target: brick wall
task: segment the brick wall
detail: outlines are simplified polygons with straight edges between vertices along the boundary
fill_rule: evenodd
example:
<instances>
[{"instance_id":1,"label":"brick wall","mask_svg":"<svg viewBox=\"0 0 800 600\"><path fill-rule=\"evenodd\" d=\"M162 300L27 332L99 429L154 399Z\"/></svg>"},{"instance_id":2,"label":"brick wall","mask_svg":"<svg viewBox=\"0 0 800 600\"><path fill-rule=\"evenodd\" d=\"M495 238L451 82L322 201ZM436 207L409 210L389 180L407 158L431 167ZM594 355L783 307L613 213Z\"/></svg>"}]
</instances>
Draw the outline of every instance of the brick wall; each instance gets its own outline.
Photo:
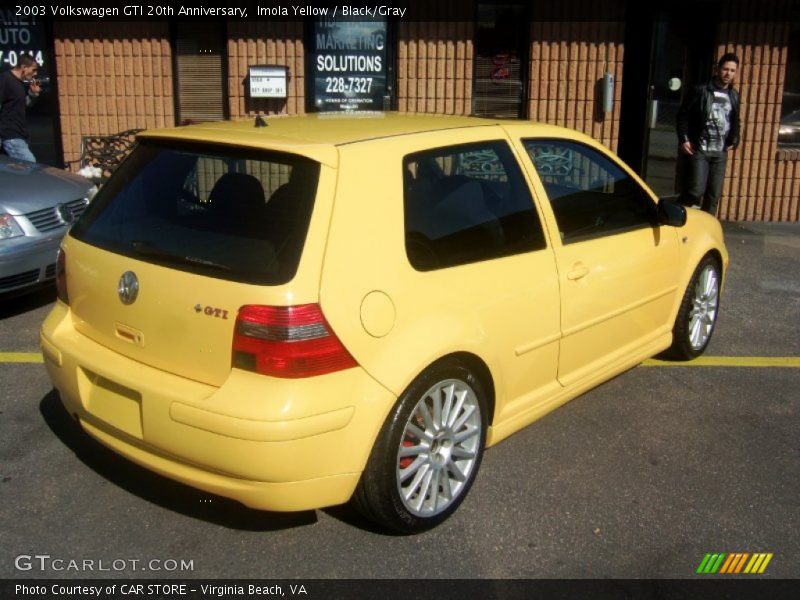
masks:
<instances>
[{"instance_id":1,"label":"brick wall","mask_svg":"<svg viewBox=\"0 0 800 600\"><path fill-rule=\"evenodd\" d=\"M64 154L67 161L78 159L82 135L115 133L126 129L171 126L175 122L170 31L167 22L154 21L139 23L97 22L90 23L54 22L55 52ZM734 0L724 4L716 42L718 55L730 49L742 58L739 88L743 97L742 144L731 156L720 207L721 219L800 221L800 152L777 149L777 141L786 65L791 0L777 0L763 4L747 0ZM618 145L625 29L623 0L609 0L601 6L589 0L563 0L542 13L541 3L531 5L527 101L526 109L530 119L579 129L615 150ZM398 21L397 26L396 98L399 111L445 114L470 114L472 99L474 18L457 21L435 20L458 6L462 17L466 9L455 0L430 5L431 22ZM305 57L302 22L231 22L227 24L228 95L231 118L240 118L257 114L302 114L305 110ZM248 66L252 64L284 64L290 69L287 100L249 99L245 89ZM606 70L616 76L613 112L602 114L599 81Z\"/></svg>"},{"instance_id":2,"label":"brick wall","mask_svg":"<svg viewBox=\"0 0 800 600\"><path fill-rule=\"evenodd\" d=\"M790 10L790 3L778 0L762 5L751 2L733 2L727 9L719 26L717 38L717 57L728 51L738 54L741 62L737 86L741 94L742 102L741 122L742 130L740 147L730 154L720 207L720 218L734 220L769 220L800 221L800 157L797 152L779 150L777 143L787 57Z\"/></svg>"},{"instance_id":3,"label":"brick wall","mask_svg":"<svg viewBox=\"0 0 800 600\"><path fill-rule=\"evenodd\" d=\"M624 1L611 0L605 4L601 12L588 0L563 0L556 12L549 8L546 13L534 7L531 13L527 111L530 119L578 129L600 140L613 149L617 149L622 81L624 26ZM398 27L397 102L400 111L446 114L471 114L475 21L442 22L399 22ZM598 82L607 70L615 76L615 98L612 112L605 114L601 111ZM448 14L448 2L435 8L443 15ZM458 14L465 15L462 7Z\"/></svg>"},{"instance_id":4,"label":"brick wall","mask_svg":"<svg viewBox=\"0 0 800 600\"><path fill-rule=\"evenodd\" d=\"M531 25L531 47L528 113L531 120L578 129L616 151L618 144L622 82L624 23L615 21L534 21ZM611 112L603 114L600 82L605 72L610 72L615 78L613 107ZM572 3L576 9L581 3Z\"/></svg>"},{"instance_id":5,"label":"brick wall","mask_svg":"<svg viewBox=\"0 0 800 600\"><path fill-rule=\"evenodd\" d=\"M228 92L230 100L230 118L238 118L260 114L301 114L305 112L305 55L303 43L303 22L246 22L230 21L228 27ZM287 99L251 99L246 93L248 66L258 64L284 65L288 67Z\"/></svg>"},{"instance_id":6,"label":"brick wall","mask_svg":"<svg viewBox=\"0 0 800 600\"><path fill-rule=\"evenodd\" d=\"M81 135L110 134L133 128L147 128L171 126L174 122L172 62L167 23L154 22L138 23L101 22L91 23L54 22L56 72L58 76L58 86L63 147L65 161L77 160L80 155Z\"/></svg>"},{"instance_id":7,"label":"brick wall","mask_svg":"<svg viewBox=\"0 0 800 600\"><path fill-rule=\"evenodd\" d=\"M397 107L400 112L421 112L441 114L469 114L471 110L471 100L473 65L473 48L474 22L455 22L433 21L429 22L400 22L398 26L397 85Z\"/></svg>"}]
</instances>

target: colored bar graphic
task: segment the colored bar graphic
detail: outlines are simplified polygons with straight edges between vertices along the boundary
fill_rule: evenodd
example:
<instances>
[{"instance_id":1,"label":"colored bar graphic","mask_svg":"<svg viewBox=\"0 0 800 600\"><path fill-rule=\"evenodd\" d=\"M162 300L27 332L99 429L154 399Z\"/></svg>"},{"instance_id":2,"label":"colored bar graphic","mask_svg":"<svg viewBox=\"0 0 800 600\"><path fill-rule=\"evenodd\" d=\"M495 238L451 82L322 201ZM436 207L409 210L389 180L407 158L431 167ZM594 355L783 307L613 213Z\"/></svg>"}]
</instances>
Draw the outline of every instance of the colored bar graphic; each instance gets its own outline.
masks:
<instances>
[{"instance_id":1,"label":"colored bar graphic","mask_svg":"<svg viewBox=\"0 0 800 600\"><path fill-rule=\"evenodd\" d=\"M761 566L758 571L759 574L764 573L765 570L767 566L771 560L773 556L773 553L767 553Z\"/></svg>"},{"instance_id":2,"label":"colored bar graphic","mask_svg":"<svg viewBox=\"0 0 800 600\"><path fill-rule=\"evenodd\" d=\"M696 573L701 574L762 574L773 557L773 553L740 553L707 553L704 557L697 569Z\"/></svg>"},{"instance_id":3,"label":"colored bar graphic","mask_svg":"<svg viewBox=\"0 0 800 600\"><path fill-rule=\"evenodd\" d=\"M750 561L744 571L747 574L752 573L756 573L758 569L763 561L765 555L756 553L752 557Z\"/></svg>"},{"instance_id":4,"label":"colored bar graphic","mask_svg":"<svg viewBox=\"0 0 800 600\"><path fill-rule=\"evenodd\" d=\"M711 555L707 553L701 562L696 572L698 574L705 573L705 569L710 559Z\"/></svg>"},{"instance_id":5,"label":"colored bar graphic","mask_svg":"<svg viewBox=\"0 0 800 600\"><path fill-rule=\"evenodd\" d=\"M697 573L710 574L716 573L723 559L725 558L726 554L714 553L710 554L706 554L697 571Z\"/></svg>"},{"instance_id":6,"label":"colored bar graphic","mask_svg":"<svg viewBox=\"0 0 800 600\"><path fill-rule=\"evenodd\" d=\"M720 553L718 558L711 571L713 573L717 573L723 561L726 557L726 553Z\"/></svg>"},{"instance_id":7,"label":"colored bar graphic","mask_svg":"<svg viewBox=\"0 0 800 600\"><path fill-rule=\"evenodd\" d=\"M727 559L722 566L720 572L723 573L727 573L731 567L732 563L734 563L737 555L733 554L729 554Z\"/></svg>"},{"instance_id":8,"label":"colored bar graphic","mask_svg":"<svg viewBox=\"0 0 800 600\"><path fill-rule=\"evenodd\" d=\"M750 555L749 553L744 553L739 555L741 557L738 561L735 566L735 571L732 567L731 572L739 574L743 568L746 561Z\"/></svg>"},{"instance_id":9,"label":"colored bar graphic","mask_svg":"<svg viewBox=\"0 0 800 600\"><path fill-rule=\"evenodd\" d=\"M711 554L707 553L704 558L701 562L696 572L698 574L705 573L706 571L705 572L706 567L710 560Z\"/></svg>"}]
</instances>

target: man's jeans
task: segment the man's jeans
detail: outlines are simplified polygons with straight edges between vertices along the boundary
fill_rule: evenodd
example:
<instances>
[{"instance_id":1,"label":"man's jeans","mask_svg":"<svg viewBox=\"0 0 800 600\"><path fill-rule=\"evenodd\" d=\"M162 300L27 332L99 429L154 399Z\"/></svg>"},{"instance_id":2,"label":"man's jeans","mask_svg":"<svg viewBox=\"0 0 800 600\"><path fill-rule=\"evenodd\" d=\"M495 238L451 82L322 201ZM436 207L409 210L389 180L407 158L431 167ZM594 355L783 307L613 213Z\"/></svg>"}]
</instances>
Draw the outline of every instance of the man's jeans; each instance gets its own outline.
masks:
<instances>
[{"instance_id":1,"label":"man's jeans","mask_svg":"<svg viewBox=\"0 0 800 600\"><path fill-rule=\"evenodd\" d=\"M2 146L5 152L12 158L25 161L36 162L36 160L29 148L26 140L19 138L17 139L6 139L2 141Z\"/></svg>"},{"instance_id":2,"label":"man's jeans","mask_svg":"<svg viewBox=\"0 0 800 600\"><path fill-rule=\"evenodd\" d=\"M693 156L682 156L685 162L686 172L685 188L683 194L683 203L690 205L700 205L703 210L715 216L722 190L727 161L727 152L705 152L695 147Z\"/></svg>"}]
</instances>

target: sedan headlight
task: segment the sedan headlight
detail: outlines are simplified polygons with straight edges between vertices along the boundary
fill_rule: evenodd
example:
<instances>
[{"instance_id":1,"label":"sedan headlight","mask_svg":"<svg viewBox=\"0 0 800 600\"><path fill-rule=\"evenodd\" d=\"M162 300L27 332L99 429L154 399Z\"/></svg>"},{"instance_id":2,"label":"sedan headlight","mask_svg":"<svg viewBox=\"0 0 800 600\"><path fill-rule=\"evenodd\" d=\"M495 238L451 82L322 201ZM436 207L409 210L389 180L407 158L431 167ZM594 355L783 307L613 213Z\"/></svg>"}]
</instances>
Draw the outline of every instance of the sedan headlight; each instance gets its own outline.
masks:
<instances>
[{"instance_id":1,"label":"sedan headlight","mask_svg":"<svg viewBox=\"0 0 800 600\"><path fill-rule=\"evenodd\" d=\"M6 214L0 214L0 240L23 236L24 232L23 231L12 215Z\"/></svg>"},{"instance_id":2,"label":"sedan headlight","mask_svg":"<svg viewBox=\"0 0 800 600\"><path fill-rule=\"evenodd\" d=\"M85 196L87 202L91 202L91 201L97 193L98 192L98 188L96 185L92 185L87 192Z\"/></svg>"}]
</instances>

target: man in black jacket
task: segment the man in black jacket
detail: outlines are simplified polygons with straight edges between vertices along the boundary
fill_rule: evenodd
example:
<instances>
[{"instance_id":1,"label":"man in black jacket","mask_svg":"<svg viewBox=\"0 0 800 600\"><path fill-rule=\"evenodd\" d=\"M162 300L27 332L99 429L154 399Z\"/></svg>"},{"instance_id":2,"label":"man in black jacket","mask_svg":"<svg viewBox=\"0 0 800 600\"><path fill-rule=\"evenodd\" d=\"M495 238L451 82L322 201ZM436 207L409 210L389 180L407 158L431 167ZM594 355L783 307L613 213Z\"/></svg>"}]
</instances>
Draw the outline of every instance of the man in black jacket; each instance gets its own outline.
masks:
<instances>
[{"instance_id":1,"label":"man in black jacket","mask_svg":"<svg viewBox=\"0 0 800 600\"><path fill-rule=\"evenodd\" d=\"M684 204L700 207L711 214L716 215L724 178L728 151L738 145L740 126L739 122L740 106L739 93L732 87L738 71L739 59L735 54L726 53L718 61L716 74L708 84L698 86L688 90L677 114L677 130L680 154L686 170L681 194Z\"/></svg>"},{"instance_id":2,"label":"man in black jacket","mask_svg":"<svg viewBox=\"0 0 800 600\"><path fill-rule=\"evenodd\" d=\"M38 64L30 55L19 55L19 63L13 68L0 74L0 139L3 149L11 157L20 160L35 162L35 158L28 146L28 131L26 121L26 110L41 91L40 85L35 79L38 69Z\"/></svg>"}]
</instances>

